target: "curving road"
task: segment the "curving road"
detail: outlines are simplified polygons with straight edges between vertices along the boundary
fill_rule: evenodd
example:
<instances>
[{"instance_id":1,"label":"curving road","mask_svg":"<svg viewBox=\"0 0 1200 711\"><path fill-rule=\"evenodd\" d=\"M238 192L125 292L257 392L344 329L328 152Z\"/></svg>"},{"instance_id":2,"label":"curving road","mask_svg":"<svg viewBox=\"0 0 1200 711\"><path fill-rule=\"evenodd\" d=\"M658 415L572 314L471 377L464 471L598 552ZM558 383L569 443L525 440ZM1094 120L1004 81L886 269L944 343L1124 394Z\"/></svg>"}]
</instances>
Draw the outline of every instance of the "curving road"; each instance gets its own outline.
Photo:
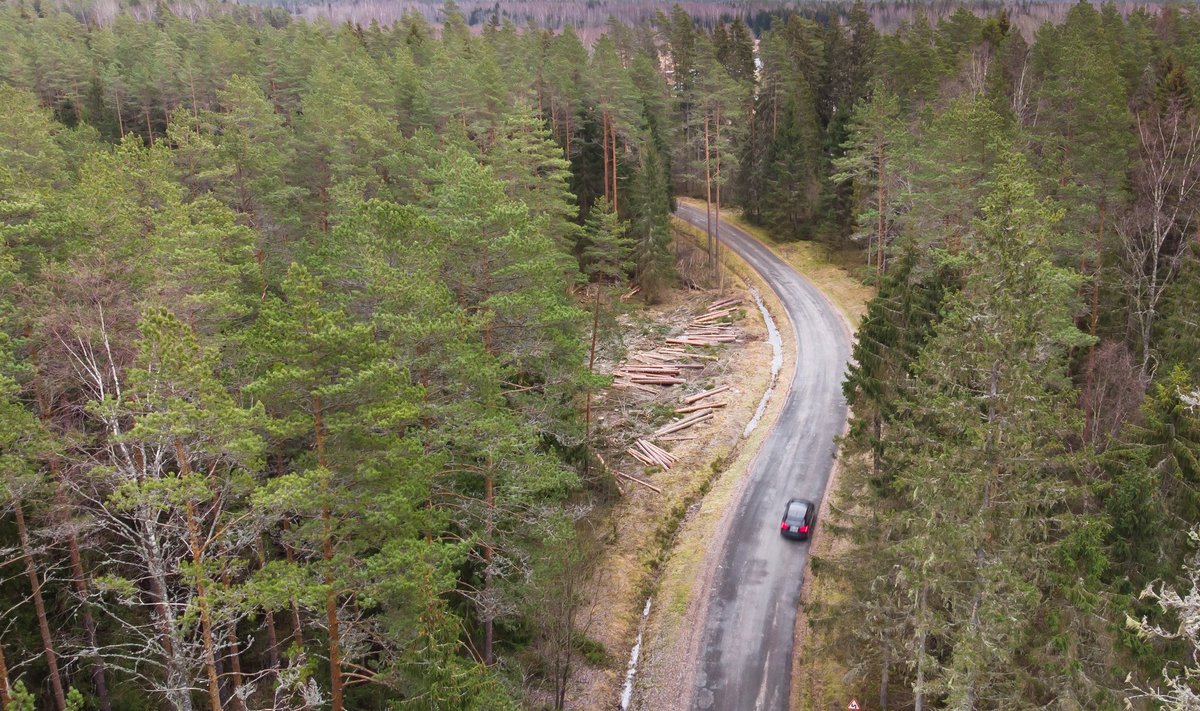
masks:
<instances>
[{"instance_id":1,"label":"curving road","mask_svg":"<svg viewBox=\"0 0 1200 711\"><path fill-rule=\"evenodd\" d=\"M787 711L789 702L794 628L801 584L808 557L808 544L781 538L778 527L786 501L793 496L821 502L834 461L834 437L842 432L848 411L840 389L850 353L850 336L837 310L811 283L753 237L731 225L722 224L722 240L754 268L777 294L792 324L795 338L796 367L779 419L763 443L735 511L712 585L690 708L702 711ZM682 203L675 214L703 229L705 213Z\"/></svg>"}]
</instances>

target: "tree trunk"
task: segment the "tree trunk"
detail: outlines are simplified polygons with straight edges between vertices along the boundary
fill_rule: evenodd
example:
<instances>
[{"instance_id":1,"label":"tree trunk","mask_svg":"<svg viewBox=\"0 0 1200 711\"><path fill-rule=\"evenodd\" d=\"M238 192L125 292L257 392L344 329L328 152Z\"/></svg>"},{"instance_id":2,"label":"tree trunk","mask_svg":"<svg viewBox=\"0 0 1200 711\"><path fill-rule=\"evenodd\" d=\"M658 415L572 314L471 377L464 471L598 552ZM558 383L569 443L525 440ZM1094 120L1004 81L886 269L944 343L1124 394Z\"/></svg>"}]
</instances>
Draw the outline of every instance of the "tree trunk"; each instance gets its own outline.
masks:
<instances>
[{"instance_id":1,"label":"tree trunk","mask_svg":"<svg viewBox=\"0 0 1200 711\"><path fill-rule=\"evenodd\" d=\"M715 160L715 199L714 240L716 272L718 291L723 293L723 276L720 263L721 255L721 243L720 232L721 218L720 214L721 206L721 154L720 131L721 121L719 104L715 110L715 142L714 146Z\"/></svg>"},{"instance_id":2,"label":"tree trunk","mask_svg":"<svg viewBox=\"0 0 1200 711\"><path fill-rule=\"evenodd\" d=\"M66 700L47 616L41 590L42 584L36 566L23 511L23 503L18 497L14 502L14 511L20 545L25 562L26 571L30 581L34 606L47 663L49 680L58 711L66 711Z\"/></svg>"},{"instance_id":3,"label":"tree trunk","mask_svg":"<svg viewBox=\"0 0 1200 711\"><path fill-rule=\"evenodd\" d=\"M90 650L98 650L98 641L97 626L90 605L87 601L88 590L77 535L73 532L68 535L68 549L72 572L73 584L81 602L86 641ZM93 653L91 660L91 669L93 685L100 711L112 711L112 705L107 687L105 669L102 660Z\"/></svg>"},{"instance_id":4,"label":"tree trunk","mask_svg":"<svg viewBox=\"0 0 1200 711\"><path fill-rule=\"evenodd\" d=\"M144 115L148 132L149 145L153 147L154 141L154 137L149 106L147 105L143 105Z\"/></svg>"},{"instance_id":5,"label":"tree trunk","mask_svg":"<svg viewBox=\"0 0 1200 711\"><path fill-rule=\"evenodd\" d=\"M885 261L884 256L885 234L884 205L884 198L886 170L884 147L881 135L877 139L877 188L876 192L877 212L877 235L876 239L877 261L877 273L881 275L884 270Z\"/></svg>"},{"instance_id":6,"label":"tree trunk","mask_svg":"<svg viewBox=\"0 0 1200 711\"><path fill-rule=\"evenodd\" d=\"M237 635L237 625L235 620L227 627L226 642L229 648L230 672L230 680L232 688L230 703L232 707L241 711L246 711L246 707L240 694L243 681L240 654L240 647ZM222 582L227 590L231 588L231 580L227 569L222 569Z\"/></svg>"},{"instance_id":7,"label":"tree trunk","mask_svg":"<svg viewBox=\"0 0 1200 711\"><path fill-rule=\"evenodd\" d=\"M618 215L618 174L617 151L617 134L615 128L615 121L610 117L610 131L611 157L612 205L613 213Z\"/></svg>"},{"instance_id":8,"label":"tree trunk","mask_svg":"<svg viewBox=\"0 0 1200 711\"><path fill-rule=\"evenodd\" d=\"M603 173L604 193L605 197L611 203L609 176L608 128L608 113L606 111L602 113L602 145Z\"/></svg>"},{"instance_id":9,"label":"tree trunk","mask_svg":"<svg viewBox=\"0 0 1200 711\"><path fill-rule=\"evenodd\" d=\"M915 681L914 686L914 711L925 711L925 669L927 638L927 627L924 619L926 606L926 589L923 585L918 597L918 624L919 624Z\"/></svg>"},{"instance_id":10,"label":"tree trunk","mask_svg":"<svg viewBox=\"0 0 1200 711\"><path fill-rule=\"evenodd\" d=\"M712 195L712 184L709 133L709 117L706 111L704 119L704 161L705 165L706 197L707 253L710 260L714 259L713 242L713 234L711 213Z\"/></svg>"},{"instance_id":11,"label":"tree trunk","mask_svg":"<svg viewBox=\"0 0 1200 711\"><path fill-rule=\"evenodd\" d=\"M293 643L302 648L305 644L299 607L297 599L293 596L291 600L292 624L292 635ZM285 558L289 565L295 565L295 556L294 551L290 545L285 542L283 544L285 554ZM291 528L286 518L282 524L285 533Z\"/></svg>"},{"instance_id":12,"label":"tree trunk","mask_svg":"<svg viewBox=\"0 0 1200 711\"><path fill-rule=\"evenodd\" d=\"M778 116L778 98L777 83L774 83L772 89L772 141L774 142L777 138Z\"/></svg>"},{"instance_id":13,"label":"tree trunk","mask_svg":"<svg viewBox=\"0 0 1200 711\"><path fill-rule=\"evenodd\" d=\"M100 711L112 711L103 662L95 653L98 648L97 626L87 599L88 592L86 575L83 567L78 538L73 528L67 525L68 555L72 573L72 584L80 602L86 642L90 651L92 682ZM61 463L56 456L50 456L49 461L50 470L57 486L57 495L61 514L65 518L69 518L70 504L65 491L66 481L61 469ZM39 374L34 377L35 397L38 403L40 419L51 430L52 417L49 397L44 389L42 380ZM36 371L38 361L38 351L36 347L30 353Z\"/></svg>"},{"instance_id":14,"label":"tree trunk","mask_svg":"<svg viewBox=\"0 0 1200 711\"><path fill-rule=\"evenodd\" d=\"M483 650L483 664L490 666L494 661L493 651L494 641L494 621L490 601L486 599L492 590L492 576L491 565L493 552L492 547L492 537L494 533L495 482L493 469L489 460L487 473L485 479L485 501L486 519L485 526L486 536L483 553L484 565L484 584L485 602L483 612L484 637Z\"/></svg>"},{"instance_id":15,"label":"tree trunk","mask_svg":"<svg viewBox=\"0 0 1200 711\"><path fill-rule=\"evenodd\" d=\"M204 660L209 684L208 693L212 711L223 711L220 693L220 683L216 665L216 646L213 635L210 605L207 593L206 575L203 569L205 551L200 539L200 527L196 516L194 503L189 496L185 506L186 518L192 562L195 567L195 580L197 607L199 613L204 654ZM176 440L174 446L180 477L186 479L191 476L191 469L182 444Z\"/></svg>"},{"instance_id":16,"label":"tree trunk","mask_svg":"<svg viewBox=\"0 0 1200 711\"><path fill-rule=\"evenodd\" d=\"M1093 442L1094 415L1092 411L1095 363L1096 359L1096 339L1098 328L1100 287L1103 267L1103 235L1106 213L1106 201L1102 199L1099 206L1099 219L1095 242L1096 253L1095 258L1096 262L1092 280L1091 311L1089 317L1089 333L1093 340L1088 349L1084 389L1084 442Z\"/></svg>"},{"instance_id":17,"label":"tree trunk","mask_svg":"<svg viewBox=\"0 0 1200 711\"><path fill-rule=\"evenodd\" d=\"M114 92L115 104L116 112L118 120L119 134L120 138L123 139L125 135L125 131L121 106L120 92Z\"/></svg>"},{"instance_id":18,"label":"tree trunk","mask_svg":"<svg viewBox=\"0 0 1200 711\"><path fill-rule=\"evenodd\" d=\"M600 306L600 285L596 284L595 297L593 307L593 318L589 359L589 373L594 373L594 364L596 353L598 334L598 326ZM591 409L592 391L590 387L585 394L585 445L590 448L591 418ZM590 471L590 453L585 459L585 474Z\"/></svg>"},{"instance_id":19,"label":"tree trunk","mask_svg":"<svg viewBox=\"0 0 1200 711\"><path fill-rule=\"evenodd\" d=\"M8 709L11 699L10 687L8 674L8 670L2 644L0 644L0 711Z\"/></svg>"},{"instance_id":20,"label":"tree trunk","mask_svg":"<svg viewBox=\"0 0 1200 711\"><path fill-rule=\"evenodd\" d=\"M281 665L278 648L278 639L273 612L265 609L264 614L267 639L267 650L270 667L277 675ZM256 547L260 568L265 567L266 561L265 545L261 535L257 538Z\"/></svg>"},{"instance_id":21,"label":"tree trunk","mask_svg":"<svg viewBox=\"0 0 1200 711\"><path fill-rule=\"evenodd\" d=\"M343 711L343 679L340 667L340 640L339 623L337 615L337 593L334 586L333 564L334 552L331 508L328 502L329 490L328 476L322 485L323 560L325 564L324 581L326 588L325 603L329 642L328 648L331 679L331 711ZM318 463L321 468L327 471L321 401L319 396L313 395L312 400L314 426Z\"/></svg>"},{"instance_id":22,"label":"tree trunk","mask_svg":"<svg viewBox=\"0 0 1200 711\"><path fill-rule=\"evenodd\" d=\"M889 706L888 693L890 670L890 645L885 643L883 650L883 657L881 663L881 673L879 699L880 711L888 711Z\"/></svg>"},{"instance_id":23,"label":"tree trunk","mask_svg":"<svg viewBox=\"0 0 1200 711\"><path fill-rule=\"evenodd\" d=\"M567 161L571 161L571 150L572 128L570 120L570 110L564 112L564 124L565 146L565 157Z\"/></svg>"}]
</instances>

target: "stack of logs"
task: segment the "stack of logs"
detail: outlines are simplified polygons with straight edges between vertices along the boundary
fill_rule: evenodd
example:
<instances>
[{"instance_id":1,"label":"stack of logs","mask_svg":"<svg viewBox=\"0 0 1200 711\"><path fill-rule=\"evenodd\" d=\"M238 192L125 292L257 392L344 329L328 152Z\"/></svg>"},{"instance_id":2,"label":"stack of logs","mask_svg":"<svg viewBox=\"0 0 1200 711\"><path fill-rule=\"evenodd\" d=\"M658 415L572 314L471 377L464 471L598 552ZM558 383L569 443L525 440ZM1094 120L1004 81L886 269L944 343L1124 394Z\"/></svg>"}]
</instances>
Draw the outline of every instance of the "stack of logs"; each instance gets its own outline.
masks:
<instances>
[{"instance_id":1,"label":"stack of logs","mask_svg":"<svg viewBox=\"0 0 1200 711\"><path fill-rule=\"evenodd\" d=\"M684 371L704 369L704 362L717 360L716 356L689 353L684 346L712 346L736 341L736 330L726 321L732 318L742 302L739 297L723 299L712 303L705 312L691 321L681 336L666 339L665 345L650 351L631 355L629 360L613 370L613 387L638 390L654 394L661 392L660 388L685 384ZM695 425L713 419L715 409L727 406L725 402L713 401L701 402L712 396L729 390L729 386L722 386L682 399L682 406L675 409L675 413L684 417L662 427L646 438L638 438L625 452L644 466L669 470L680 460L649 440L664 442L690 440L696 437L678 434ZM660 490L644 480L616 471L621 476L655 490Z\"/></svg>"},{"instance_id":2,"label":"stack of logs","mask_svg":"<svg viewBox=\"0 0 1200 711\"><path fill-rule=\"evenodd\" d=\"M680 460L675 456L644 439L638 438L633 445L626 450L633 458L648 466L659 466L665 470L669 469Z\"/></svg>"},{"instance_id":3,"label":"stack of logs","mask_svg":"<svg viewBox=\"0 0 1200 711\"><path fill-rule=\"evenodd\" d=\"M704 363L685 362L693 360L706 360L712 357L690 354L681 349L662 347L652 351L631 355L631 362L624 363L613 370L614 387L640 390L652 393L659 392L650 385L663 386L683 385L686 381L681 376L681 371L689 369L703 369Z\"/></svg>"},{"instance_id":4,"label":"stack of logs","mask_svg":"<svg viewBox=\"0 0 1200 711\"><path fill-rule=\"evenodd\" d=\"M741 298L734 297L720 300L711 304L707 311L690 322L682 336L666 339L666 343L672 345L713 346L723 343L734 342L736 338L736 332L730 324L721 322L730 317L740 308Z\"/></svg>"},{"instance_id":5,"label":"stack of logs","mask_svg":"<svg viewBox=\"0 0 1200 711\"><path fill-rule=\"evenodd\" d=\"M692 438L675 434L696 424L712 419L714 410L726 406L725 402L696 403L711 396L727 391L730 386L721 386L683 399L684 406L676 409L675 413L686 415L683 419L668 424L653 433L652 438L664 441L678 441Z\"/></svg>"}]
</instances>

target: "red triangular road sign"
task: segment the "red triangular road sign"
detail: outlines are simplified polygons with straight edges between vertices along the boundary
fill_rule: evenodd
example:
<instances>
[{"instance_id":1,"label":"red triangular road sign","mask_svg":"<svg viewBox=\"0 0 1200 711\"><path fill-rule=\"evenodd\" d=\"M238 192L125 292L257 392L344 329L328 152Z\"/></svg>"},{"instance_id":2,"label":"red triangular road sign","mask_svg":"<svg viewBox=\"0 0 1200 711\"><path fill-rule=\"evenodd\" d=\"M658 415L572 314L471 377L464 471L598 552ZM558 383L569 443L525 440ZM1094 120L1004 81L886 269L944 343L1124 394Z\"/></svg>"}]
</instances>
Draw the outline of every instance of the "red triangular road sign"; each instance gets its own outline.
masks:
<instances>
[{"instance_id":1,"label":"red triangular road sign","mask_svg":"<svg viewBox=\"0 0 1200 711\"><path fill-rule=\"evenodd\" d=\"M852 699L849 703L847 707L848 711L861 711L861 708L859 704L856 699Z\"/></svg>"}]
</instances>

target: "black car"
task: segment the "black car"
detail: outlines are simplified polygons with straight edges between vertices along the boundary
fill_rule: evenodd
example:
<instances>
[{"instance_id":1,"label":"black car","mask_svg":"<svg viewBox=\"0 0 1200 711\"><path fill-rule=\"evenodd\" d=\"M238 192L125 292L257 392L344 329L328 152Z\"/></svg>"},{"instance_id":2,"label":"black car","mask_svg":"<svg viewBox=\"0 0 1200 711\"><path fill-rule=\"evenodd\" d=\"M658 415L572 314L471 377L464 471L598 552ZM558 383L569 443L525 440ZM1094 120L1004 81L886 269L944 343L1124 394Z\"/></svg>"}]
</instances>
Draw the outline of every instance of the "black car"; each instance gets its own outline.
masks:
<instances>
[{"instance_id":1,"label":"black car","mask_svg":"<svg viewBox=\"0 0 1200 711\"><path fill-rule=\"evenodd\" d=\"M780 531L783 536L800 540L807 540L810 536L815 520L816 506L811 501L795 498L788 501L785 510L780 526Z\"/></svg>"}]
</instances>

